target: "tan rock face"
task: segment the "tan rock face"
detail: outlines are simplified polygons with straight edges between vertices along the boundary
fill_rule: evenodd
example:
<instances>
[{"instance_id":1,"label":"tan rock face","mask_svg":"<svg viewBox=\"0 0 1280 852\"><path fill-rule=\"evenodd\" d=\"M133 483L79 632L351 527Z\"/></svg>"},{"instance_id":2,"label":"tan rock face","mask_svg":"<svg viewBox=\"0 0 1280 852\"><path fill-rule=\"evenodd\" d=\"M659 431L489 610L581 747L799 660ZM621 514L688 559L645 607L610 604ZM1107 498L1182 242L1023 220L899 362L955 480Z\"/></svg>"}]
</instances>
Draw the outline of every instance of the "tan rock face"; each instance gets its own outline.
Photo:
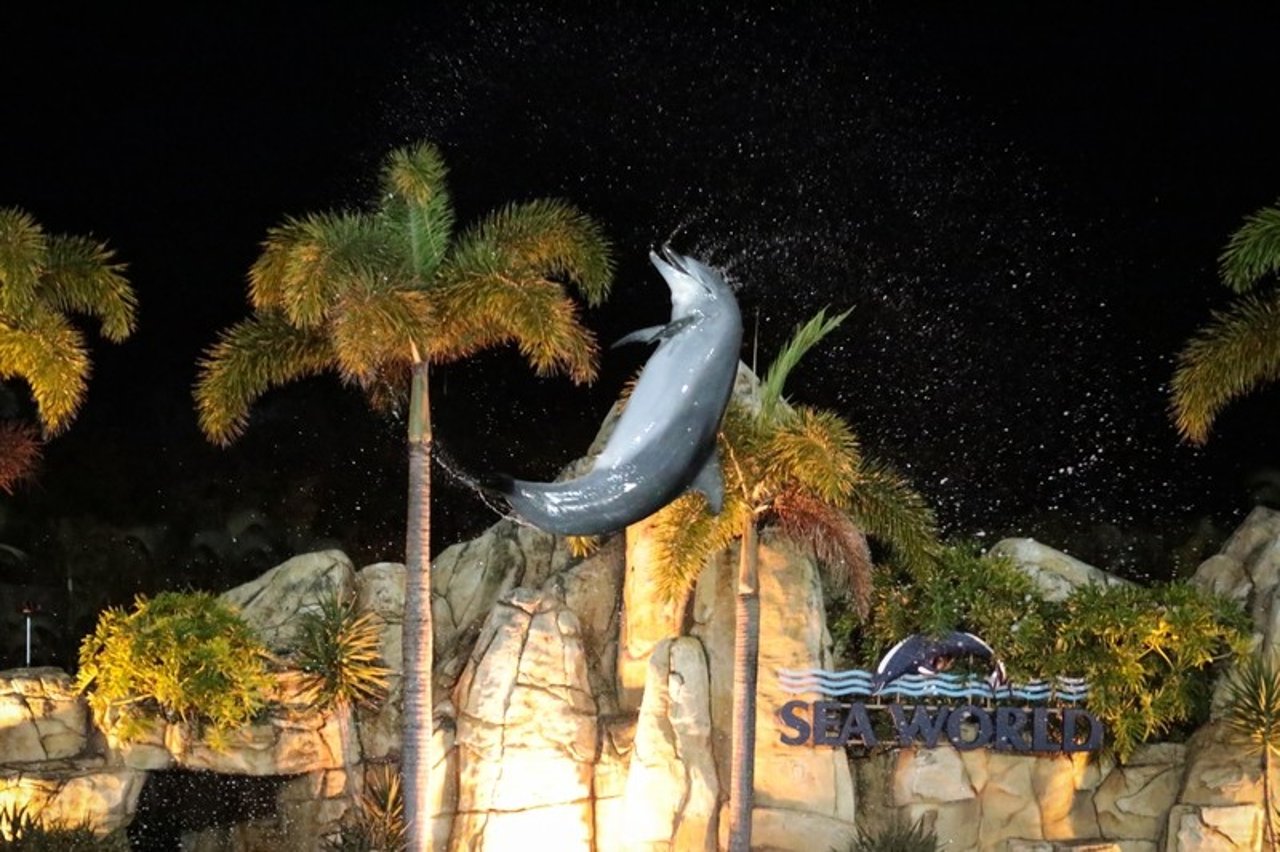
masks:
<instances>
[{"instance_id":1,"label":"tan rock face","mask_svg":"<svg viewBox=\"0 0 1280 852\"><path fill-rule=\"evenodd\" d=\"M813 562L782 539L767 535L761 539L759 572L761 617L756 720L755 779L756 806L816 815L827 820L808 821L806 825L830 825L830 845L839 847L854 819L854 793L852 777L843 749L788 746L780 742L782 730L776 713L791 699L816 700L817 695L795 695L781 690L777 670L830 667L831 658L819 577ZM721 784L729 777L728 762L731 723L734 596L732 585L738 555L733 550L711 561L699 579L694 600L694 634L702 640L709 666L714 750Z\"/></svg>"},{"instance_id":2,"label":"tan rock face","mask_svg":"<svg viewBox=\"0 0 1280 852\"><path fill-rule=\"evenodd\" d=\"M75 692L70 676L56 668L11 669L0 673L0 763L17 763L64 759L80 755L87 749L88 717L86 704Z\"/></svg>"},{"instance_id":3,"label":"tan rock face","mask_svg":"<svg viewBox=\"0 0 1280 852\"><path fill-rule=\"evenodd\" d=\"M101 758L82 758L76 760L51 762L23 768L12 766L0 767L0 804L23 804L29 813L38 814L45 822L77 825L85 821L103 834L125 826L133 819L146 773L128 768L107 766Z\"/></svg>"},{"instance_id":4,"label":"tan rock face","mask_svg":"<svg viewBox=\"0 0 1280 852\"><path fill-rule=\"evenodd\" d=\"M1075 588L1089 584L1112 585L1130 585L1127 581L1078 560L1062 552L1029 538L1009 538L996 543L990 550L990 555L1007 557L1034 581L1045 599L1051 601L1064 601Z\"/></svg>"},{"instance_id":5,"label":"tan rock face","mask_svg":"<svg viewBox=\"0 0 1280 852\"><path fill-rule=\"evenodd\" d=\"M596 706L590 692L585 654L576 617L552 594L516 589L495 606L485 623L468 664L456 688L459 795L450 848L456 850L502 850L516 848L536 837L548 849L589 850L593 838L592 770L597 750Z\"/></svg>"},{"instance_id":6,"label":"tan rock face","mask_svg":"<svg viewBox=\"0 0 1280 852\"><path fill-rule=\"evenodd\" d=\"M622 808L622 849L661 852L671 850L714 852L718 809L719 783L711 750L711 726L707 663L700 641L685 637L659 641L651 656Z\"/></svg>"},{"instance_id":7,"label":"tan rock face","mask_svg":"<svg viewBox=\"0 0 1280 852\"><path fill-rule=\"evenodd\" d=\"M316 610L323 599L336 593L349 594L354 590L354 568L345 554L335 549L296 556L252 581L222 594L220 598L236 607L242 616L257 632L267 646L276 651L288 650L296 635L298 616L305 612Z\"/></svg>"},{"instance_id":8,"label":"tan rock face","mask_svg":"<svg viewBox=\"0 0 1280 852\"><path fill-rule=\"evenodd\" d=\"M625 537L625 575L623 583L623 602L617 658L617 693L620 711L635 712L640 708L648 671L648 661L658 642L678 634L681 620L680 602L668 600L659 593L656 579L657 575L658 554L652 531L653 521L647 520L628 527Z\"/></svg>"}]
</instances>

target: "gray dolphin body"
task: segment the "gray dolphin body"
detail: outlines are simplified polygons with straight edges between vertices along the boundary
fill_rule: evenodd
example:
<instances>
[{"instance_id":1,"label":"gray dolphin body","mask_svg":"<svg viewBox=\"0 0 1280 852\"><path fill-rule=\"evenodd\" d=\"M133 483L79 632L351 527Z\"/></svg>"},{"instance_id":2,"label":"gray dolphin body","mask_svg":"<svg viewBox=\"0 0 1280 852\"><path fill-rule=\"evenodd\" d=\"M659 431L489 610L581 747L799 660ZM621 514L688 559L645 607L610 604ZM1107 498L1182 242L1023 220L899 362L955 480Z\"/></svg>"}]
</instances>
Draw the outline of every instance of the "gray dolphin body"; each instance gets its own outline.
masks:
<instances>
[{"instance_id":1,"label":"gray dolphin body","mask_svg":"<svg viewBox=\"0 0 1280 852\"><path fill-rule=\"evenodd\" d=\"M595 535L619 530L650 515L690 489L701 491L716 514L723 504L723 479L716 447L719 424L731 397L740 355L742 324L734 294L719 272L692 258L682 256L664 247L661 254L650 252L650 258L669 286L672 304L671 321L666 325L638 330L613 345L636 342L660 344L645 365L615 429L589 472L572 480L547 483L508 479L499 490L516 514L541 529L563 535Z\"/></svg>"}]
</instances>

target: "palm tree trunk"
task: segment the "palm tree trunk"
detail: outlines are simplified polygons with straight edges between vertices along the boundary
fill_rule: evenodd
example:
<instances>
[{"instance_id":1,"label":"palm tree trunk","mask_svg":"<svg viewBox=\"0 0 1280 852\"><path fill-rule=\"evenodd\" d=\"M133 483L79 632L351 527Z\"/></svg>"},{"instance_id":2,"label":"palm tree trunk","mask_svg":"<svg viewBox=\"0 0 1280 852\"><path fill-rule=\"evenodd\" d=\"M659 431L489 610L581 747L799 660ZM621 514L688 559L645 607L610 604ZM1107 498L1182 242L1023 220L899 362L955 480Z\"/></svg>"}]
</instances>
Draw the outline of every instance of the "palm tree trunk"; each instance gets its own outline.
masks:
<instances>
[{"instance_id":1,"label":"palm tree trunk","mask_svg":"<svg viewBox=\"0 0 1280 852\"><path fill-rule=\"evenodd\" d=\"M1264 836L1266 840L1265 849L1276 849L1276 842L1274 821L1274 812L1270 787L1271 764L1270 757L1271 744L1264 741L1262 755L1262 777L1264 821Z\"/></svg>"},{"instance_id":2,"label":"palm tree trunk","mask_svg":"<svg viewBox=\"0 0 1280 852\"><path fill-rule=\"evenodd\" d=\"M749 515L745 521L741 543L735 603L735 642L731 744L729 852L749 852L751 839L751 818L754 794L754 755L757 670L760 608L758 588L758 543L754 516Z\"/></svg>"},{"instance_id":3,"label":"palm tree trunk","mask_svg":"<svg viewBox=\"0 0 1280 852\"><path fill-rule=\"evenodd\" d=\"M401 764L409 852L430 852L432 847L430 777L432 765L431 747L433 718L432 685L433 638L430 584L430 461L432 439L428 387L428 365L424 360L414 364L408 427L409 476L407 522L405 607L403 626L404 669L403 676L403 734Z\"/></svg>"}]
</instances>

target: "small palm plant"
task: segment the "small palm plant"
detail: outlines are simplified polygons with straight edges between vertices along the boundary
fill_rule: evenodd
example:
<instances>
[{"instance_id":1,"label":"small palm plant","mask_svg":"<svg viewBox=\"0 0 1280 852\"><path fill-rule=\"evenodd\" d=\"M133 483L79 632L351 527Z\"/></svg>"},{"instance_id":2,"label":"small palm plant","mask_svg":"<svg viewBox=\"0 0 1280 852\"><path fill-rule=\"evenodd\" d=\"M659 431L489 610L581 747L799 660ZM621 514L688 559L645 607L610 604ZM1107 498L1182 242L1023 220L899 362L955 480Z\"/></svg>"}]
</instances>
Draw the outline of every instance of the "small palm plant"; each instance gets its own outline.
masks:
<instances>
[{"instance_id":1,"label":"small palm plant","mask_svg":"<svg viewBox=\"0 0 1280 852\"><path fill-rule=\"evenodd\" d=\"M1260 755L1263 793L1265 848L1275 849L1277 836L1276 823L1277 812L1271 787L1272 759L1280 755L1280 667L1274 654L1257 653L1238 661L1228 682L1225 720L1228 727L1247 742L1249 750Z\"/></svg>"},{"instance_id":2,"label":"small palm plant","mask_svg":"<svg viewBox=\"0 0 1280 852\"><path fill-rule=\"evenodd\" d=\"M127 837L123 830L117 830L101 836L95 831L87 818L76 824L45 821L25 806L12 804L0 809L0 848L17 852L126 852L130 847Z\"/></svg>"},{"instance_id":3,"label":"small palm plant","mask_svg":"<svg viewBox=\"0 0 1280 852\"><path fill-rule=\"evenodd\" d=\"M1220 281L1240 297L1226 310L1215 313L1210 323L1199 331L1180 352L1172 386L1172 415L1180 435L1198 445L1206 441L1215 418L1230 401L1280 377L1280 287L1273 286L1268 293L1259 292L1259 285L1269 278L1274 283L1280 270L1280 205L1265 207L1251 215L1231 237L1219 260Z\"/></svg>"},{"instance_id":4,"label":"small palm plant","mask_svg":"<svg viewBox=\"0 0 1280 852\"><path fill-rule=\"evenodd\" d=\"M382 664L379 653L380 625L373 612L358 612L354 601L335 594L321 599L318 609L301 615L294 659L302 673L300 698L310 704L323 708L374 706L385 699L391 670Z\"/></svg>"},{"instance_id":5,"label":"small palm plant","mask_svg":"<svg viewBox=\"0 0 1280 852\"><path fill-rule=\"evenodd\" d=\"M364 788L344 817L338 835L327 842L325 848L330 852L400 852L407 847L407 830L400 776L390 767L383 766L367 772Z\"/></svg>"},{"instance_id":6,"label":"small palm plant","mask_svg":"<svg viewBox=\"0 0 1280 852\"><path fill-rule=\"evenodd\" d=\"M851 590L855 607L863 616L869 611L871 558L865 535L880 535L907 564L933 558L938 548L932 516L920 497L890 469L863 456L850 426L834 412L788 405L783 396L785 380L806 352L841 323L847 314L829 317L822 310L798 330L767 371L755 400L732 403L722 426L720 450L725 472L725 502L719 515L708 514L703 496L686 495L659 512L655 522L661 556L659 585L673 600L688 592L710 557L741 537L736 589L730 799L730 850L744 852L750 848L750 821L754 784L755 699L759 633L758 528L764 524L776 525L798 540L809 544L836 584Z\"/></svg>"},{"instance_id":7,"label":"small palm plant","mask_svg":"<svg viewBox=\"0 0 1280 852\"><path fill-rule=\"evenodd\" d=\"M938 840L933 831L925 826L922 819L910 824L898 815L888 826L875 833L864 832L860 830L848 848L848 852L935 852L938 848Z\"/></svg>"}]
</instances>

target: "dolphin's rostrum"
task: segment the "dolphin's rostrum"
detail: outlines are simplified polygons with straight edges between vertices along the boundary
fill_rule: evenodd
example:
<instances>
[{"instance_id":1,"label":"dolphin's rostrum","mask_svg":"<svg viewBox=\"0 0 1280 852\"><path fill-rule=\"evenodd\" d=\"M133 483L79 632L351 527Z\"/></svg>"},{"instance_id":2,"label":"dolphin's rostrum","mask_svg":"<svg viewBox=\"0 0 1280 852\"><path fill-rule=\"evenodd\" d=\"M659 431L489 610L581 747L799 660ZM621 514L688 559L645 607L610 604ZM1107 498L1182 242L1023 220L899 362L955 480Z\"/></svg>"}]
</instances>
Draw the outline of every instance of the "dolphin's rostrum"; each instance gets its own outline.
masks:
<instances>
[{"instance_id":1,"label":"dolphin's rostrum","mask_svg":"<svg viewBox=\"0 0 1280 852\"><path fill-rule=\"evenodd\" d=\"M742 331L740 313L731 289L717 270L663 246L661 253L651 252L649 258L669 285L672 307L670 323L630 333L615 343L659 343L646 363L611 436L589 472L571 480L547 483L508 479L495 485L517 515L543 530L564 535L593 535L619 530L654 513L690 488L705 494L713 512L719 513L723 500L723 481L716 445L720 422L731 396L739 360Z\"/></svg>"}]
</instances>

